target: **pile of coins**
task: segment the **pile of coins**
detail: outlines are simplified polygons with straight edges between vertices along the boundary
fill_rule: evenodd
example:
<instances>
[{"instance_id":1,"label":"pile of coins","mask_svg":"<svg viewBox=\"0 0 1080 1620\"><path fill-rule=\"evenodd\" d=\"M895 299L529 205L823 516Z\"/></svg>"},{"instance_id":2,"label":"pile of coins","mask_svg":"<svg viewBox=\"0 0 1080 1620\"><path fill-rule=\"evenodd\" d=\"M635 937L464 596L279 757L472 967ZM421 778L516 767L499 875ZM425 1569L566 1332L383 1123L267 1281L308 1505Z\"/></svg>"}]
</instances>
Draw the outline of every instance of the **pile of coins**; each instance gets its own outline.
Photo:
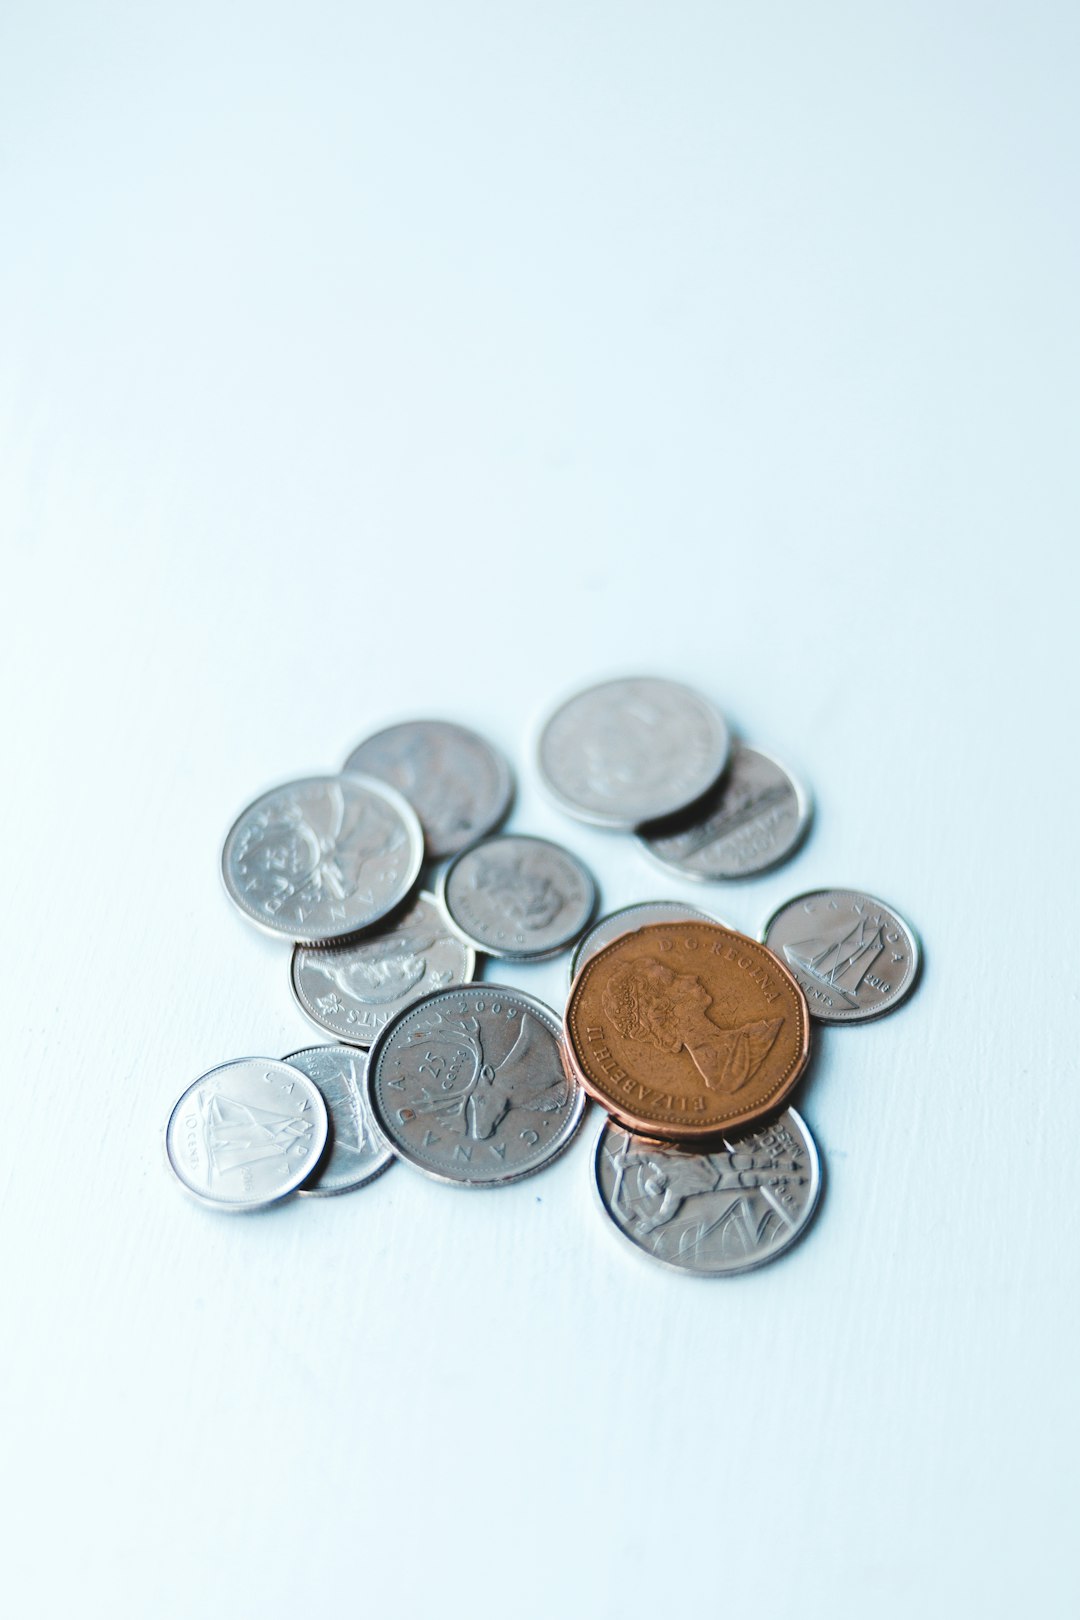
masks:
<instances>
[{"instance_id":1,"label":"pile of coins","mask_svg":"<svg viewBox=\"0 0 1080 1620\"><path fill-rule=\"evenodd\" d=\"M682 901L646 900L596 920L598 886L576 855L544 838L497 831L512 806L513 775L497 751L476 733L445 721L411 721L380 731L357 746L338 775L303 779L264 794L239 816L225 839L221 869L228 895L250 921L292 942L290 985L301 1011L333 1040L277 1059L243 1058L210 1070L181 1095L165 1128L168 1163L187 1191L215 1209L257 1210L288 1196L336 1194L363 1186L398 1159L436 1180L470 1188L500 1186L542 1169L570 1144L590 1097L605 1111L592 1159L598 1201L615 1229L640 1252L691 1275L728 1275L782 1254L809 1224L821 1186L820 1158L806 1124L787 1102L809 1063L812 1023L858 1023L890 1011L914 988L920 963L917 936L892 908L854 889L812 891L780 907L756 941ZM810 798L775 759L733 740L716 706L678 682L643 676L598 684L564 702L542 727L537 764L546 791L572 817L629 833L666 869L703 882L752 877L792 855L807 830ZM516 988L475 978L479 959L528 962L574 948L564 1016Z\"/></svg>"}]
</instances>

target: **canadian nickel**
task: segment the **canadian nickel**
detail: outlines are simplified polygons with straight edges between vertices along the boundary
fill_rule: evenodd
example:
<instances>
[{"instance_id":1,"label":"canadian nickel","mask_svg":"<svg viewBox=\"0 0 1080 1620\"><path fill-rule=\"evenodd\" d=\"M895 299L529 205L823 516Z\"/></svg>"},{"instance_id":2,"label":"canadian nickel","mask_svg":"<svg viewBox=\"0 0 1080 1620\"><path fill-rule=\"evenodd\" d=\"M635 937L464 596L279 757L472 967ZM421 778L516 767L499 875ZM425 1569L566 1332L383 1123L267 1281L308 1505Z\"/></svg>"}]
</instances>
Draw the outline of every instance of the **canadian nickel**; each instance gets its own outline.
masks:
<instances>
[{"instance_id":1,"label":"canadian nickel","mask_svg":"<svg viewBox=\"0 0 1080 1620\"><path fill-rule=\"evenodd\" d=\"M440 720L417 720L394 725L367 738L350 754L344 769L358 771L387 782L405 796L418 815L423 831L428 859L436 860L451 856L494 829L506 817L513 795L513 778L507 761L481 736L464 726Z\"/></svg>"},{"instance_id":2,"label":"canadian nickel","mask_svg":"<svg viewBox=\"0 0 1080 1620\"><path fill-rule=\"evenodd\" d=\"M728 1276L754 1269L782 1255L803 1234L817 1207L821 1184L820 1157L806 1124L795 1110L788 1109L769 1123L747 1128L702 1152L632 1134L610 1120L599 1132L594 1157L594 1181L603 1211L620 1235L648 1257L683 1273L704 1277Z\"/></svg>"},{"instance_id":3,"label":"canadian nickel","mask_svg":"<svg viewBox=\"0 0 1080 1620\"><path fill-rule=\"evenodd\" d=\"M678 901L654 901L629 905L607 915L594 924L576 946L571 960L569 976L572 981L581 967L594 955L625 933L652 922L711 921L716 920L697 908Z\"/></svg>"},{"instance_id":4,"label":"canadian nickel","mask_svg":"<svg viewBox=\"0 0 1080 1620\"><path fill-rule=\"evenodd\" d=\"M486 984L437 992L403 1013L380 1036L370 1054L367 1069L367 1094L375 1120L401 1159L433 1178L471 1188L504 1185L541 1169L566 1148L581 1122L585 1094L563 1069L560 1025L552 1010L532 997L509 987Z\"/></svg>"},{"instance_id":5,"label":"canadian nickel","mask_svg":"<svg viewBox=\"0 0 1080 1620\"><path fill-rule=\"evenodd\" d=\"M294 997L306 1017L333 1036L355 1046L369 1047L383 1027L414 1001L435 990L472 981L475 971L476 953L447 922L442 910L432 894L422 893L392 922L348 944L315 949L297 945L292 954L290 981Z\"/></svg>"},{"instance_id":6,"label":"canadian nickel","mask_svg":"<svg viewBox=\"0 0 1080 1620\"><path fill-rule=\"evenodd\" d=\"M364 1087L365 1055L352 1046L322 1045L291 1053L282 1061L298 1069L318 1087L328 1111L330 1126L325 1152L309 1178L298 1190L298 1196L325 1196L357 1189L377 1177L393 1162L394 1153L371 1116Z\"/></svg>"},{"instance_id":7,"label":"canadian nickel","mask_svg":"<svg viewBox=\"0 0 1080 1620\"><path fill-rule=\"evenodd\" d=\"M597 885L582 861L561 846L541 838L521 835L497 835L457 855L442 875L439 896L452 923L476 948L491 956L519 960L534 959L555 954L573 942L587 925L597 905Z\"/></svg>"},{"instance_id":8,"label":"canadian nickel","mask_svg":"<svg viewBox=\"0 0 1080 1620\"><path fill-rule=\"evenodd\" d=\"M807 831L811 814L810 797L783 766L763 752L737 744L723 778L698 805L681 816L639 831L639 839L646 852L668 869L688 878L705 881L743 878L759 874L781 863L795 851Z\"/></svg>"},{"instance_id":9,"label":"canadian nickel","mask_svg":"<svg viewBox=\"0 0 1080 1620\"><path fill-rule=\"evenodd\" d=\"M678 682L655 676L611 680L576 694L558 708L545 723L539 741L539 772L548 791L565 810L587 822L627 830L679 811L701 797L717 781L727 762L730 746L729 730L721 714L701 695Z\"/></svg>"},{"instance_id":10,"label":"canadian nickel","mask_svg":"<svg viewBox=\"0 0 1080 1620\"><path fill-rule=\"evenodd\" d=\"M892 908L867 893L844 889L825 889L800 895L777 910L765 925L763 941L797 980L806 997L811 1015L819 1021L836 1024L865 1022L894 1010L916 985L920 966L920 945L914 929Z\"/></svg>"},{"instance_id":11,"label":"canadian nickel","mask_svg":"<svg viewBox=\"0 0 1080 1620\"><path fill-rule=\"evenodd\" d=\"M310 1174L324 1151L328 1130L328 1112L318 1087L301 1071L283 1062L256 1057L234 1060L206 1072L185 1091L173 1109L166 1128L166 1151L170 1166L186 1190L206 1205L227 1210L258 1210L293 1193Z\"/></svg>"},{"instance_id":12,"label":"canadian nickel","mask_svg":"<svg viewBox=\"0 0 1080 1620\"><path fill-rule=\"evenodd\" d=\"M266 930L313 946L348 937L374 924L401 903L415 884L423 854L423 837L417 817L405 799L392 788L371 778L348 775L306 778L266 792L241 814L226 837L221 868L227 893L245 916Z\"/></svg>"}]
</instances>

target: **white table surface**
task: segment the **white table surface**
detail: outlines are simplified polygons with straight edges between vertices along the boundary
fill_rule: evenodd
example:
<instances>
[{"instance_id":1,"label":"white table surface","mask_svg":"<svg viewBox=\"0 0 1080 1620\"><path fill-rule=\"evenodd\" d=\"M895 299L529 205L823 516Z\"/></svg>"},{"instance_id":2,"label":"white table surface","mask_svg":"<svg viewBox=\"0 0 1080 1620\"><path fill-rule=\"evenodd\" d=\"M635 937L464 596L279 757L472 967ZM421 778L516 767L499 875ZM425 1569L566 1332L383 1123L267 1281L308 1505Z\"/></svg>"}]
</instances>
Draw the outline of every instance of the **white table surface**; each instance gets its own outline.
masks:
<instances>
[{"instance_id":1,"label":"white table surface","mask_svg":"<svg viewBox=\"0 0 1080 1620\"><path fill-rule=\"evenodd\" d=\"M0 373L6 897L3 997L4 1588L19 1615L488 1617L1070 1615L1076 1612L1077 1357L1076 532L1078 29L1069 5L207 4L161 7L22 0L3 18ZM249 928L220 893L217 851L231 815L265 785L336 765L369 728L414 713L461 718L499 742L520 774L513 826L564 839L596 869L607 906L669 895L701 902L751 932L788 895L824 883L865 885L908 913L926 942L924 981L903 1011L869 1027L823 1031L799 1101L826 1159L828 1195L804 1243L749 1277L699 1285L625 1253L590 1202L591 1117L570 1154L539 1177L486 1196L441 1188L399 1165L363 1193L228 1220L188 1202L163 1167L160 1130L173 1099L202 1070L237 1054L280 1054L315 1039L287 992L288 949ZM629 840L576 825L543 802L528 750L537 720L559 694L599 674L629 669L686 677L813 784L819 820L799 858L768 878L705 892L657 874ZM504 976L561 1005L566 959Z\"/></svg>"}]
</instances>

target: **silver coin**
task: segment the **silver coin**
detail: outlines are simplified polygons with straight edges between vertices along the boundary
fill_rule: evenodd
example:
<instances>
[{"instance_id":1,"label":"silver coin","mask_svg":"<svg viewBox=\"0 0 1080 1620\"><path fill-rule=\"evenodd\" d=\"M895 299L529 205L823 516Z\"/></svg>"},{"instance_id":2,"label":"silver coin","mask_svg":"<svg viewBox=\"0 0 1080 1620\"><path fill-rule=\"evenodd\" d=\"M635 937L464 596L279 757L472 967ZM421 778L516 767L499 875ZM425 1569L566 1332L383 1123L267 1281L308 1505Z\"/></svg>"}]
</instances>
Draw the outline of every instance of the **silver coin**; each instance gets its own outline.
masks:
<instances>
[{"instance_id":1,"label":"silver coin","mask_svg":"<svg viewBox=\"0 0 1080 1620\"><path fill-rule=\"evenodd\" d=\"M372 925L400 904L416 881L423 854L423 839L417 816L400 794L383 783L356 774L310 778L284 785L261 796L240 815L227 836L221 860L226 890L245 916L269 931L313 946L344 938Z\"/></svg>"},{"instance_id":2,"label":"silver coin","mask_svg":"<svg viewBox=\"0 0 1080 1620\"><path fill-rule=\"evenodd\" d=\"M491 956L519 960L534 959L556 954L574 941L588 923L597 904L596 882L580 860L562 847L544 839L522 835L499 835L477 844L454 859L443 873L438 893L452 924L478 949Z\"/></svg>"},{"instance_id":3,"label":"silver coin","mask_svg":"<svg viewBox=\"0 0 1080 1620\"><path fill-rule=\"evenodd\" d=\"M331 1120L326 1152L306 1182L298 1190L299 1196L331 1195L359 1188L379 1176L393 1161L395 1155L370 1114L363 1082L366 1057L352 1046L323 1045L288 1054L282 1061L301 1071L319 1088Z\"/></svg>"},{"instance_id":4,"label":"silver coin","mask_svg":"<svg viewBox=\"0 0 1080 1620\"><path fill-rule=\"evenodd\" d=\"M778 865L796 850L809 824L811 805L807 793L777 761L757 750L739 745L734 749L725 776L700 804L683 816L639 831L639 839L646 851L668 869L690 878L701 880L733 879L755 875Z\"/></svg>"},{"instance_id":5,"label":"silver coin","mask_svg":"<svg viewBox=\"0 0 1080 1620\"><path fill-rule=\"evenodd\" d=\"M377 1122L401 1158L435 1179L473 1187L497 1186L536 1172L566 1148L581 1121L585 1094L563 1071L561 1027L552 1011L534 998L509 987L484 984L457 991L440 991L403 1013L379 1038L370 1055L367 1070L368 1097Z\"/></svg>"},{"instance_id":6,"label":"silver coin","mask_svg":"<svg viewBox=\"0 0 1080 1620\"><path fill-rule=\"evenodd\" d=\"M507 762L485 739L466 727L443 721L421 720L397 724L368 737L351 753L344 769L361 772L389 783L406 797L415 810L422 825L428 859L436 860L451 856L494 829L506 817L513 794L513 779Z\"/></svg>"},{"instance_id":7,"label":"silver coin","mask_svg":"<svg viewBox=\"0 0 1080 1620\"><path fill-rule=\"evenodd\" d=\"M697 908L678 901L653 901L629 905L603 917L586 933L576 946L571 960L569 973L571 982L581 967L593 956L622 935L650 923L693 921L717 921Z\"/></svg>"},{"instance_id":8,"label":"silver coin","mask_svg":"<svg viewBox=\"0 0 1080 1620\"><path fill-rule=\"evenodd\" d=\"M820 1161L813 1139L801 1117L791 1108L769 1123L740 1131L706 1153L632 1134L608 1119L598 1133L594 1158L594 1179L601 1206L617 1231L641 1252L674 1269L697 1276L724 1276L751 1270L779 1256L798 1239L814 1213L821 1185Z\"/></svg>"},{"instance_id":9,"label":"silver coin","mask_svg":"<svg viewBox=\"0 0 1080 1620\"><path fill-rule=\"evenodd\" d=\"M204 1203L226 1210L257 1210L293 1193L312 1171L324 1149L328 1131L327 1110L319 1090L302 1072L282 1062L263 1058L243 1058L218 1066L195 1081L175 1104L166 1128L166 1149L170 1166L187 1191Z\"/></svg>"},{"instance_id":10,"label":"silver coin","mask_svg":"<svg viewBox=\"0 0 1080 1620\"><path fill-rule=\"evenodd\" d=\"M892 1011L914 988L920 967L920 947L916 933L895 910L866 893L844 889L826 889L803 894L783 905L769 920L762 935L765 944L789 968L805 993L811 1014L820 1021L831 1023L860 1023Z\"/></svg>"},{"instance_id":11,"label":"silver coin","mask_svg":"<svg viewBox=\"0 0 1080 1620\"><path fill-rule=\"evenodd\" d=\"M727 762L730 744L727 724L714 706L698 693L675 681L653 677L615 679L587 689L562 704L546 722L539 741L539 769L546 788L563 808L581 819L603 826L627 829L678 812L702 796L717 781Z\"/></svg>"},{"instance_id":12,"label":"silver coin","mask_svg":"<svg viewBox=\"0 0 1080 1620\"><path fill-rule=\"evenodd\" d=\"M369 1047L383 1027L413 1002L439 988L470 982L475 972L476 953L449 925L433 895L421 892L406 912L391 923L347 945L314 949L296 945L292 955L290 980L293 993L302 1011L315 1024L341 1040L360 1047Z\"/></svg>"}]
</instances>

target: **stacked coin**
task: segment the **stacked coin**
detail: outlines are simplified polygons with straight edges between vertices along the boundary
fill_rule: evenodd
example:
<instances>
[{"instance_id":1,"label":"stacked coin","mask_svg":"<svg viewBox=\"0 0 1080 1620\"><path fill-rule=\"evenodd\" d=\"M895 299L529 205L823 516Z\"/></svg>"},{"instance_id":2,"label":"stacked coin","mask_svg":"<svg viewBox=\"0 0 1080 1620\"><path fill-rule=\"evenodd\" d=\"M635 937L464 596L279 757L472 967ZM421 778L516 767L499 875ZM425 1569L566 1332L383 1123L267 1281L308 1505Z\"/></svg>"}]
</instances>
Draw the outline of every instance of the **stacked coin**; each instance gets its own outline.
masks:
<instances>
[{"instance_id":1,"label":"stacked coin","mask_svg":"<svg viewBox=\"0 0 1080 1620\"><path fill-rule=\"evenodd\" d=\"M688 1274L725 1275L758 1265L787 1249L812 1217L821 1183L820 1159L806 1124L787 1103L809 1063L811 1021L856 1023L892 1010L913 988L920 966L918 940L896 911L856 890L820 890L798 896L773 914L757 941L683 901L646 899L594 921L598 886L578 856L545 838L497 831L513 803L513 776L505 759L477 733L447 721L406 721L373 734L351 751L340 774L301 780L263 794L238 817L225 841L221 867L227 893L248 920L293 942L289 979L298 1007L334 1044L220 1065L186 1088L165 1129L168 1162L187 1191L219 1209L258 1209L289 1196L339 1193L364 1186L397 1158L434 1179L466 1187L496 1187L542 1169L571 1143L590 1097L605 1111L592 1162L595 1187L610 1223L635 1249ZM644 852L673 872L704 882L750 877L795 852L810 822L809 796L771 756L732 740L725 719L704 696L670 679L636 677L603 682L562 702L542 729L537 756L542 782L561 808L594 824L633 833ZM482 957L520 964L575 947L564 1016L509 985L474 981ZM427 888L419 886L436 861L446 863Z\"/></svg>"}]
</instances>

